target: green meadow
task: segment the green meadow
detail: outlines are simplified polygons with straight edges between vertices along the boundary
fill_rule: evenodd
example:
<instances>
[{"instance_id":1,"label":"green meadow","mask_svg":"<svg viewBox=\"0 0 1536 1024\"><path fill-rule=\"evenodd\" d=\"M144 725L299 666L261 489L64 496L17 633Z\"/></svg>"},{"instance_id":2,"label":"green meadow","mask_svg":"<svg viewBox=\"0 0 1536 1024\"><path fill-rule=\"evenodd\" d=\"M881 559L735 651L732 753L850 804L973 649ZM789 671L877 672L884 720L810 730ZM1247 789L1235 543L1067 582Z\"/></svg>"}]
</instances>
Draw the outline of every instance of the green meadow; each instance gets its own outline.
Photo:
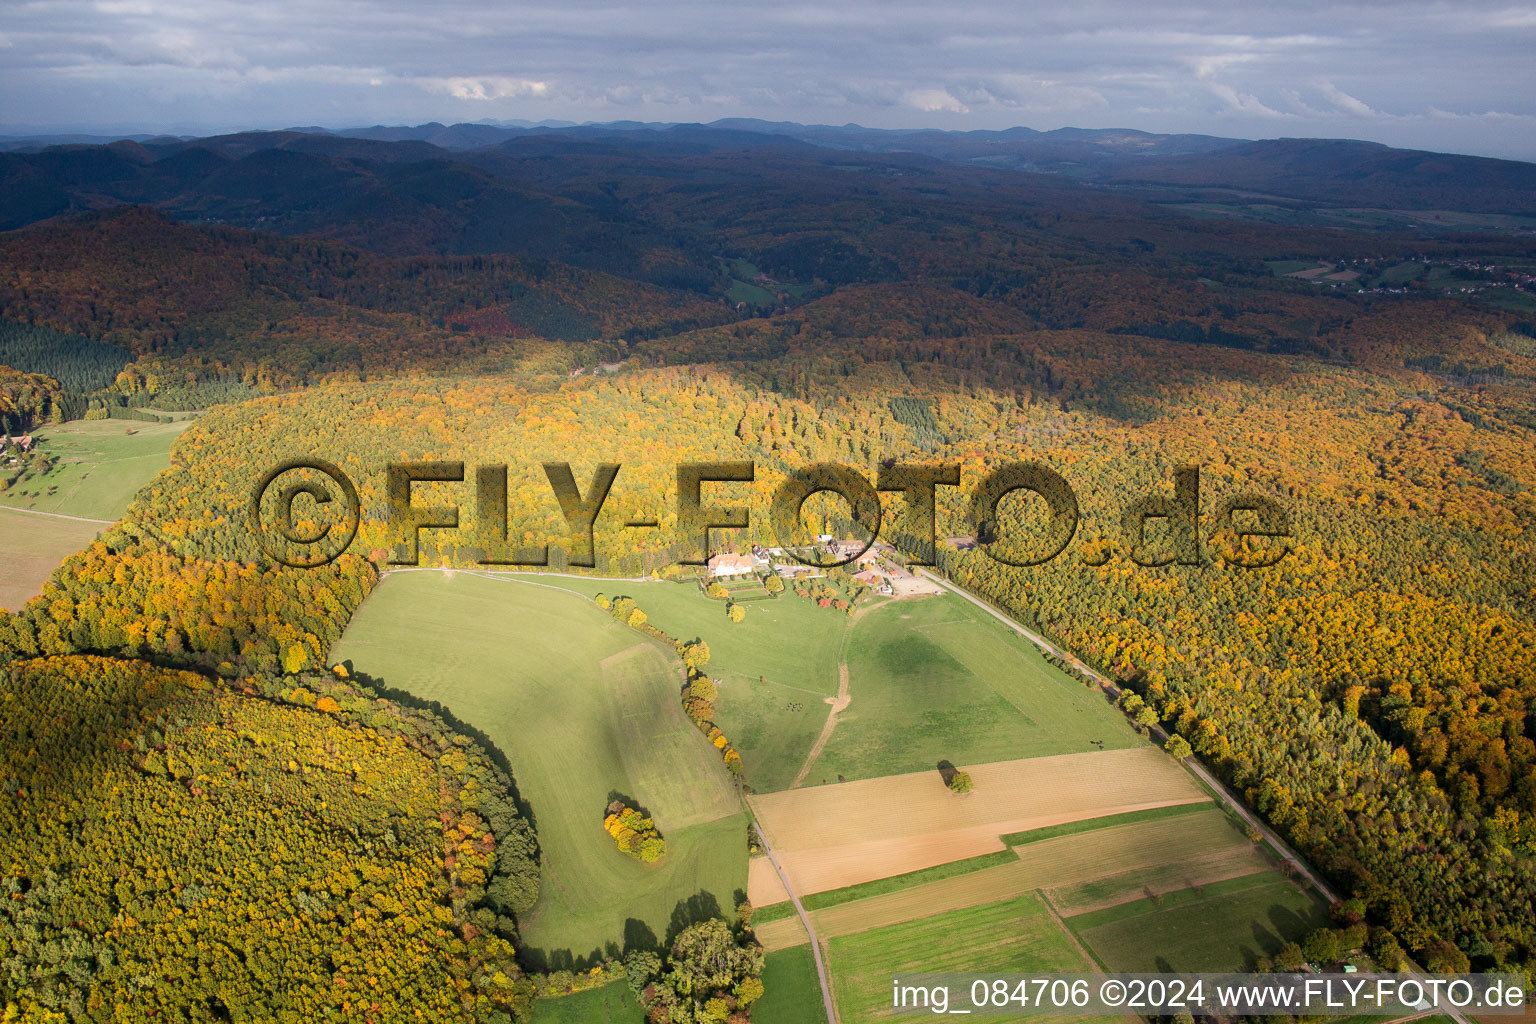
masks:
<instances>
[{"instance_id":1,"label":"green meadow","mask_svg":"<svg viewBox=\"0 0 1536 1024\"><path fill-rule=\"evenodd\" d=\"M1130 747L1143 742L1099 692L1071 679L1046 661L1032 644L966 601L948 594L901 601L876 600L851 617L790 594L749 604L745 621L732 624L725 615L725 602L707 598L694 585L668 581L624 581L528 576L532 580L586 595L630 596L657 627L680 639L704 638L712 652L707 672L721 683L716 721L742 755L746 778L757 792L773 792L790 786L828 717L826 698L837 693L839 660L847 659L851 701L806 779L807 785L876 777L932 768L941 760L965 764Z\"/></svg>"},{"instance_id":2,"label":"green meadow","mask_svg":"<svg viewBox=\"0 0 1536 1024\"><path fill-rule=\"evenodd\" d=\"M1067 923L1109 970L1129 972L1185 971L1246 971L1259 956L1272 956L1286 941L1299 941L1312 931L1331 924L1320 902L1275 871L1267 871L1166 894L1154 899L1140 899L1070 918Z\"/></svg>"},{"instance_id":3,"label":"green meadow","mask_svg":"<svg viewBox=\"0 0 1536 1024\"><path fill-rule=\"evenodd\" d=\"M140 488L169 464L171 447L187 424L183 422L167 424L120 420L75 421L38 428L34 433L39 448L50 456L54 466L45 474L25 473L5 491L0 491L0 505L92 519L115 520L121 517Z\"/></svg>"},{"instance_id":4,"label":"green meadow","mask_svg":"<svg viewBox=\"0 0 1536 1024\"><path fill-rule=\"evenodd\" d=\"M531 806L542 850L541 895L536 907L519 919L524 943L532 960L558 966L619 950L628 942L664 941L672 928L717 908L728 916L745 885L747 861L745 816L719 754L681 711L681 666L672 651L628 629L579 596L547 587L470 573L402 572L387 577L361 607L331 655L389 687L440 703L459 719L484 733L511 763L522 799ZM668 845L663 861L649 866L620 852L601 824L611 796L626 796L652 814Z\"/></svg>"},{"instance_id":5,"label":"green meadow","mask_svg":"<svg viewBox=\"0 0 1536 1024\"><path fill-rule=\"evenodd\" d=\"M752 1008L752 1024L826 1024L827 1017L809 945L801 945L769 953L765 959L762 980L765 988L764 995Z\"/></svg>"},{"instance_id":6,"label":"green meadow","mask_svg":"<svg viewBox=\"0 0 1536 1024\"><path fill-rule=\"evenodd\" d=\"M911 972L1005 973L1088 973L1094 968L1036 893L1009 900L962 909L829 940L829 953L838 1012L843 1024L860 1024L889 1018L892 1000L892 978ZM987 1020L1016 1020L1021 1018L1005 1016Z\"/></svg>"},{"instance_id":7,"label":"green meadow","mask_svg":"<svg viewBox=\"0 0 1536 1024\"><path fill-rule=\"evenodd\" d=\"M853 625L846 648L852 700L805 782L812 785L844 778L861 779L929 769L944 759L960 765L1131 747L1143 742L1097 688L1088 688L1051 666L1030 643L963 599L949 595L889 602L873 608Z\"/></svg>"}]
</instances>

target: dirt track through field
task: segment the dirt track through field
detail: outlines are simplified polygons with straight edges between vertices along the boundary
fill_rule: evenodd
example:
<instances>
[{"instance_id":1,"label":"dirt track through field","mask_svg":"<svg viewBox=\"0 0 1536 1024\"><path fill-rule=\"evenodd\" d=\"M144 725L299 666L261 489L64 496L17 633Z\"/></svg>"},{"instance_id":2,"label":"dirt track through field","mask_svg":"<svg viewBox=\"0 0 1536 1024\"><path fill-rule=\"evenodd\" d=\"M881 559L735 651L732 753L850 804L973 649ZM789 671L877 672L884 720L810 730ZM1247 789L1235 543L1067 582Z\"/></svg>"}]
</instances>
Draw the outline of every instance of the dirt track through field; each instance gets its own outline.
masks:
<instances>
[{"instance_id":1,"label":"dirt track through field","mask_svg":"<svg viewBox=\"0 0 1536 1024\"><path fill-rule=\"evenodd\" d=\"M826 703L831 704L831 709L819 735L809 752L802 766L788 788L793 789L799 786L804 780L829 740L835 728L839 714L847 708L851 701L849 693L849 671L846 661L840 661L838 668L839 676L838 692L835 697L826 699Z\"/></svg>"},{"instance_id":2,"label":"dirt track through field","mask_svg":"<svg viewBox=\"0 0 1536 1024\"><path fill-rule=\"evenodd\" d=\"M821 731L797 774L788 788L793 790L801 784L824 749L836 726L839 714L851 704L850 688L850 672L846 658L846 648L849 634L855 624L874 608L885 606L867 604L855 610L846 624L840 647L838 668L839 682L837 695L824 701L832 706Z\"/></svg>"},{"instance_id":3,"label":"dirt track through field","mask_svg":"<svg viewBox=\"0 0 1536 1024\"><path fill-rule=\"evenodd\" d=\"M1209 799L1170 758L1152 747L1007 761L968 767L976 788L964 797L947 791L938 770L749 797L749 803L769 837L795 891L806 894L835 889L1001 850L1000 835L1080 820ZM749 899L761 907L785 898L760 863L749 872Z\"/></svg>"}]
</instances>

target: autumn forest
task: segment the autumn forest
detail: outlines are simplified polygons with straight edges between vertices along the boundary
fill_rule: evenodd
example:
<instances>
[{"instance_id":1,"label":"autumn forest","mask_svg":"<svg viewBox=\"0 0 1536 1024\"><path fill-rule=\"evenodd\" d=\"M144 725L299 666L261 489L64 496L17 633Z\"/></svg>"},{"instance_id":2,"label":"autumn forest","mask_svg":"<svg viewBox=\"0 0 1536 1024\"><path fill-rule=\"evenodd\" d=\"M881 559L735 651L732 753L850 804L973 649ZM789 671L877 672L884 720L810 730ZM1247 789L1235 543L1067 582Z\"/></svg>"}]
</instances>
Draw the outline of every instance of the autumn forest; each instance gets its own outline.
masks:
<instances>
[{"instance_id":1,"label":"autumn forest","mask_svg":"<svg viewBox=\"0 0 1536 1024\"><path fill-rule=\"evenodd\" d=\"M1130 691L1338 890L1357 901L1374 949L1399 949L1430 970L1536 970L1536 300L1530 235L1363 231L1189 216L1153 193L921 158L720 140L650 147L564 142L422 161L385 143L274 134L167 148L126 143L4 158L9 181L81 181L68 208L31 219L18 198L0 242L0 427L7 439L70 421L145 422L196 410L161 471L0 626L0 1001L29 1021L275 1019L524 1021L550 992L634 971L654 1021L743 1021L764 989L749 907L669 934L638 959L616 954L559 978L520 957L519 919L539 898L540 819L492 742L443 708L330 664L327 656L398 550L386 467L399 462L464 462L466 483L417 483L414 504L459 508L459 528L422 530L418 564L476 570L489 559L475 498L475 467L506 465L506 542L549 551L548 570L627 578L680 575L676 465L751 461L755 480L718 486L714 501L751 507L750 527L713 533L720 550L775 543L768 502L784 475L820 462L848 466L871 481L892 464L957 466L960 485L937 487L935 571L1059 644ZM251 531L248 500L262 474L293 457L332 461L358 486L361 523L346 553L318 569L282 565ZM1072 486L1081 518L1060 558L1016 567L995 556L1050 544L1043 501L1015 491L982 523L967 504L975 483L1002 465L1033 460ZM621 466L596 527L589 570L541 466L566 461L583 490L603 462ZM1200 468L1194 558L1171 559L1173 532L1127 530L1125 510L1148 496L1172 502L1179 469ZM670 826L619 800L591 824L646 866L674 856ZM1286 536L1243 540L1223 532L1224 507L1257 494L1287 511ZM36 467L43 453L0 450L0 498ZM682 657L699 702L714 689L683 638L652 631ZM884 493L886 538L914 550L900 495ZM1249 544L1284 548L1275 565L1244 569L1221 557ZM1297 277L1292 262L1354 277ZM299 501L312 528L329 513ZM687 711L707 732L713 707ZM828 528L851 525L834 501Z\"/></svg>"}]
</instances>

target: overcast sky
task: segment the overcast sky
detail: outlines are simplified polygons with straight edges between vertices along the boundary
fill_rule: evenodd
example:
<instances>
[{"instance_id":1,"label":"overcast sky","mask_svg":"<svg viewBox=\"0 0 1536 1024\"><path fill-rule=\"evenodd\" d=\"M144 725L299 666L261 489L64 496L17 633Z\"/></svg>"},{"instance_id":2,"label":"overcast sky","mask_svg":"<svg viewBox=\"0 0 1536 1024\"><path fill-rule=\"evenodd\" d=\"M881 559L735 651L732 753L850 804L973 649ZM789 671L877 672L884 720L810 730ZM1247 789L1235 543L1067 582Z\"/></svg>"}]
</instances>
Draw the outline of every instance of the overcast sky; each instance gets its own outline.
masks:
<instances>
[{"instance_id":1,"label":"overcast sky","mask_svg":"<svg viewBox=\"0 0 1536 1024\"><path fill-rule=\"evenodd\" d=\"M789 3L704 0L618 6L575 0L506 3L459 0L0 0L0 130L195 131L319 124L330 127L508 119L703 121L732 116L885 127L1126 127L1247 137L1312 136L1365 138L1410 147L1536 159L1536 5L1499 2L1271 2L1194 5L1167 0L980 3L973 0L855 0Z\"/></svg>"}]
</instances>

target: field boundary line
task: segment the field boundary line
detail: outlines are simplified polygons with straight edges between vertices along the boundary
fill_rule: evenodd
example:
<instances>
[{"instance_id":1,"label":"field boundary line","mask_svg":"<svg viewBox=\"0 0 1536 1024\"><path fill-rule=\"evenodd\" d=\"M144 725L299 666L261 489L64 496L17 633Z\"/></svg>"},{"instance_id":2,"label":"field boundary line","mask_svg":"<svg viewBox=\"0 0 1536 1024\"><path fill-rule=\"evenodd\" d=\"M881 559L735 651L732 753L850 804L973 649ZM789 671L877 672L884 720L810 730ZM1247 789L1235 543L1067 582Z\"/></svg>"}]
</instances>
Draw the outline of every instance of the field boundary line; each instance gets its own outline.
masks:
<instances>
[{"instance_id":1,"label":"field boundary line","mask_svg":"<svg viewBox=\"0 0 1536 1024\"><path fill-rule=\"evenodd\" d=\"M1065 919L1058 910L1045 889L1035 889L1034 893L1046 909L1054 924L1071 942L1076 949L1083 955L1085 960L1097 967L1096 973L1107 971L1106 965L1092 952L1084 944L1081 939L1067 924Z\"/></svg>"},{"instance_id":2,"label":"field boundary line","mask_svg":"<svg viewBox=\"0 0 1536 1024\"><path fill-rule=\"evenodd\" d=\"M118 520L107 520L76 516L53 512L19 508L6 504L0 503L0 510L9 511L22 514L69 520L104 525L114 525Z\"/></svg>"},{"instance_id":3,"label":"field boundary line","mask_svg":"<svg viewBox=\"0 0 1536 1024\"><path fill-rule=\"evenodd\" d=\"M766 854L778 875L807 933L824 1001L828 1024L840 1024L832 994L819 939L808 915L790 884L787 876L779 863L765 834L758 823L754 822L752 826L762 844Z\"/></svg>"}]
</instances>

